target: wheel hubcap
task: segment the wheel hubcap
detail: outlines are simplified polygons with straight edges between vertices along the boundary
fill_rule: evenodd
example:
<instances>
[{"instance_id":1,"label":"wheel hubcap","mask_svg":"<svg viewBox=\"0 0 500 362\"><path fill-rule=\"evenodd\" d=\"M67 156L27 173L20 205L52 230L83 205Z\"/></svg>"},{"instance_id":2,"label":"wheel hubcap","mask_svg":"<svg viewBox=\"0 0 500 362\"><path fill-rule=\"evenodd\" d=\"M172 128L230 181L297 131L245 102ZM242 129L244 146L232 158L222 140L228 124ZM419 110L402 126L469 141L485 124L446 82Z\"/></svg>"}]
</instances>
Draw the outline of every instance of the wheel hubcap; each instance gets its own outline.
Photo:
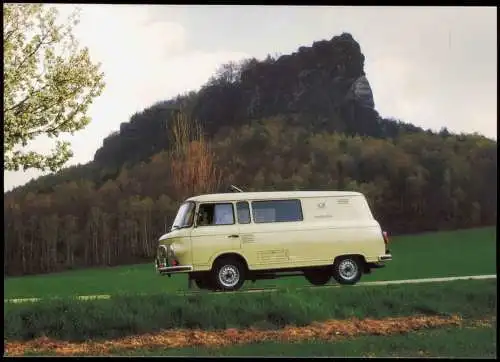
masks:
<instances>
[{"instance_id":1,"label":"wheel hubcap","mask_svg":"<svg viewBox=\"0 0 500 362\"><path fill-rule=\"evenodd\" d=\"M219 274L219 280L221 284L225 287L234 287L239 281L240 277L239 273L238 268L232 265L225 265L220 269Z\"/></svg>"},{"instance_id":2,"label":"wheel hubcap","mask_svg":"<svg viewBox=\"0 0 500 362\"><path fill-rule=\"evenodd\" d=\"M347 280L351 280L355 278L357 274L358 270L356 263L351 260L344 260L340 263L339 268L339 273L342 278Z\"/></svg>"}]
</instances>

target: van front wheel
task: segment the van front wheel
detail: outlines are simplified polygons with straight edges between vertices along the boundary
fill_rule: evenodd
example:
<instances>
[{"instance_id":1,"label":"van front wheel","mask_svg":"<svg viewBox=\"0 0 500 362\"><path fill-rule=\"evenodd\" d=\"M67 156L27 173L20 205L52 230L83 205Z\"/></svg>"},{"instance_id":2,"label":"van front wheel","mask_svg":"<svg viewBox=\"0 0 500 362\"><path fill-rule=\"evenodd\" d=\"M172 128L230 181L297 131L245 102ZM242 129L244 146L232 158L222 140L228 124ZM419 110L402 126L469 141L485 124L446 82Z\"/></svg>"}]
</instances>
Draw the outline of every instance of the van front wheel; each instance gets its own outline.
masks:
<instances>
[{"instance_id":1,"label":"van front wheel","mask_svg":"<svg viewBox=\"0 0 500 362\"><path fill-rule=\"evenodd\" d=\"M314 271L310 271L304 272L304 276L309 283L316 286L321 286L327 284L331 278L331 271L329 270L312 270Z\"/></svg>"},{"instance_id":2,"label":"van front wheel","mask_svg":"<svg viewBox=\"0 0 500 362\"><path fill-rule=\"evenodd\" d=\"M202 277L201 277L194 279L196 286L200 289L204 290L208 290L212 289L211 281L209 277L204 276Z\"/></svg>"},{"instance_id":3,"label":"van front wheel","mask_svg":"<svg viewBox=\"0 0 500 362\"><path fill-rule=\"evenodd\" d=\"M217 290L228 291L232 291L239 290L242 286L245 280L245 268L241 262L232 258L225 258L216 262L214 266L212 274L212 278L214 285Z\"/></svg>"},{"instance_id":4,"label":"van front wheel","mask_svg":"<svg viewBox=\"0 0 500 362\"><path fill-rule=\"evenodd\" d=\"M362 275L362 263L359 257L355 256L344 256L336 259L334 263L334 271L333 276L336 281L340 284L345 285L352 285L357 283L360 279Z\"/></svg>"}]
</instances>

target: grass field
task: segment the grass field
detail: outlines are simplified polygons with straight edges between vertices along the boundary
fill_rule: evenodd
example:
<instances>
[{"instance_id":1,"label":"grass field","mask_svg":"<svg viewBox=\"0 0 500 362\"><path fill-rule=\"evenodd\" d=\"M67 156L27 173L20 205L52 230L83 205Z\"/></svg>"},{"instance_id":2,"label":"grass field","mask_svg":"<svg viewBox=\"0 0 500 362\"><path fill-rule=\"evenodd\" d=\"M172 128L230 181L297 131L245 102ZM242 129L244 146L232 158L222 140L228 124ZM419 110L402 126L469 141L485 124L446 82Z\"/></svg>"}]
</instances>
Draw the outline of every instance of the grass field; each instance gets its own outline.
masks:
<instances>
[{"instance_id":1,"label":"grass field","mask_svg":"<svg viewBox=\"0 0 500 362\"><path fill-rule=\"evenodd\" d=\"M116 296L108 300L79 301L74 299L44 300L37 303L13 304L4 304L4 337L10 340L30 340L43 336L61 340L78 341L115 338L181 328L207 330L216 330L235 328L279 329L287 325L304 326L316 321L337 320L352 318L382 318L420 315L435 316L459 315L463 318L479 318L496 315L496 280L467 280L430 284L391 285L382 287L338 288L319 288L300 290L281 290L275 293L200 294L188 296L166 294L143 296Z\"/></svg>"},{"instance_id":2,"label":"grass field","mask_svg":"<svg viewBox=\"0 0 500 362\"><path fill-rule=\"evenodd\" d=\"M334 342L312 341L296 343L285 343L271 342L216 348L199 348L164 349L160 348L150 349L114 350L111 355L118 356L255 356L327 357L325 356L346 357L482 357L496 358L496 327L459 328L455 327L450 327L390 336L363 336L348 340Z\"/></svg>"},{"instance_id":3,"label":"grass field","mask_svg":"<svg viewBox=\"0 0 500 362\"><path fill-rule=\"evenodd\" d=\"M396 237L391 240L390 248L394 259L383 269L376 270L370 275L363 276L362 281L388 280L487 274L496 274L496 227L484 228ZM54 274L9 278L4 279L4 298L40 297L40 298L84 295L134 293L148 293L155 294L187 290L187 275L175 275L170 278L157 275L152 262L146 264L107 268L79 270ZM309 285L303 277L291 277L282 279L258 281L254 284L247 282L244 288L259 287L297 287Z\"/></svg>"}]
</instances>

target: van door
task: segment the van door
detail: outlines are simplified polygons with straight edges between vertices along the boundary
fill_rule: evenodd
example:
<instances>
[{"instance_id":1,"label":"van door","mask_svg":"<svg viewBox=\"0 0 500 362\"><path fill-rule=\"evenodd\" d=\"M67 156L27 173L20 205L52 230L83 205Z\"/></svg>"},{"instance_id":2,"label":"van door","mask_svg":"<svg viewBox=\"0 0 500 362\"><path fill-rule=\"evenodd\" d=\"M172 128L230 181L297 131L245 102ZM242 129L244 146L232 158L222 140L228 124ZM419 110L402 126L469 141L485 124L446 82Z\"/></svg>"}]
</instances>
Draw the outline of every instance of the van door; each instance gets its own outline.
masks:
<instances>
[{"instance_id":1,"label":"van door","mask_svg":"<svg viewBox=\"0 0 500 362\"><path fill-rule=\"evenodd\" d=\"M298 236L295 232L298 225L295 221L302 219L300 207L297 200L280 200L276 201L253 201L251 210L247 202L237 204L239 218L243 211L248 214L248 219L250 219L250 209L252 212L252 223L240 223L241 248L244 255L252 266L256 269L279 268L291 266L293 250L294 246L298 245Z\"/></svg>"},{"instance_id":2,"label":"van door","mask_svg":"<svg viewBox=\"0 0 500 362\"><path fill-rule=\"evenodd\" d=\"M240 240L240 252L246 260L250 269L259 264L259 253L268 246L265 243L259 242L257 244L258 235L256 235L257 231L255 226L252 222L249 203L246 201L240 201L236 203L237 217L240 235L239 242Z\"/></svg>"},{"instance_id":3,"label":"van door","mask_svg":"<svg viewBox=\"0 0 500 362\"><path fill-rule=\"evenodd\" d=\"M198 205L197 220L191 234L193 262L193 266L200 267L211 267L212 259L218 254L224 252L230 252L239 249L240 245L239 236L239 229L235 221L234 205L230 202L223 202L219 203L206 203Z\"/></svg>"}]
</instances>

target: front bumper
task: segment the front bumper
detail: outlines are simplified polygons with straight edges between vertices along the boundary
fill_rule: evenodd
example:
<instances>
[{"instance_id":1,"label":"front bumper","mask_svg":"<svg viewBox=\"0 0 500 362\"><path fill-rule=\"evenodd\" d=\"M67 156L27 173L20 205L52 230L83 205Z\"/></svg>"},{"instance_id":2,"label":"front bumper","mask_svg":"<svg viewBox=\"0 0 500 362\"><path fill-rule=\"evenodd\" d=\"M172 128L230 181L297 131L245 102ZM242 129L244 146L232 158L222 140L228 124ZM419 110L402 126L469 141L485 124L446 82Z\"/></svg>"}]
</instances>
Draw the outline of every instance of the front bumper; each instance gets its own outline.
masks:
<instances>
[{"instance_id":1,"label":"front bumper","mask_svg":"<svg viewBox=\"0 0 500 362\"><path fill-rule=\"evenodd\" d=\"M158 267L157 265L156 269L161 275L165 275L173 273L184 272L188 272L193 270L193 267L191 266L170 266Z\"/></svg>"},{"instance_id":2,"label":"front bumper","mask_svg":"<svg viewBox=\"0 0 500 362\"><path fill-rule=\"evenodd\" d=\"M170 276L170 274L175 273L191 272L194 268L190 265L179 265L172 250L169 246L161 245L158 248L158 253L155 262L155 267L157 272L161 275L166 275Z\"/></svg>"}]
</instances>

